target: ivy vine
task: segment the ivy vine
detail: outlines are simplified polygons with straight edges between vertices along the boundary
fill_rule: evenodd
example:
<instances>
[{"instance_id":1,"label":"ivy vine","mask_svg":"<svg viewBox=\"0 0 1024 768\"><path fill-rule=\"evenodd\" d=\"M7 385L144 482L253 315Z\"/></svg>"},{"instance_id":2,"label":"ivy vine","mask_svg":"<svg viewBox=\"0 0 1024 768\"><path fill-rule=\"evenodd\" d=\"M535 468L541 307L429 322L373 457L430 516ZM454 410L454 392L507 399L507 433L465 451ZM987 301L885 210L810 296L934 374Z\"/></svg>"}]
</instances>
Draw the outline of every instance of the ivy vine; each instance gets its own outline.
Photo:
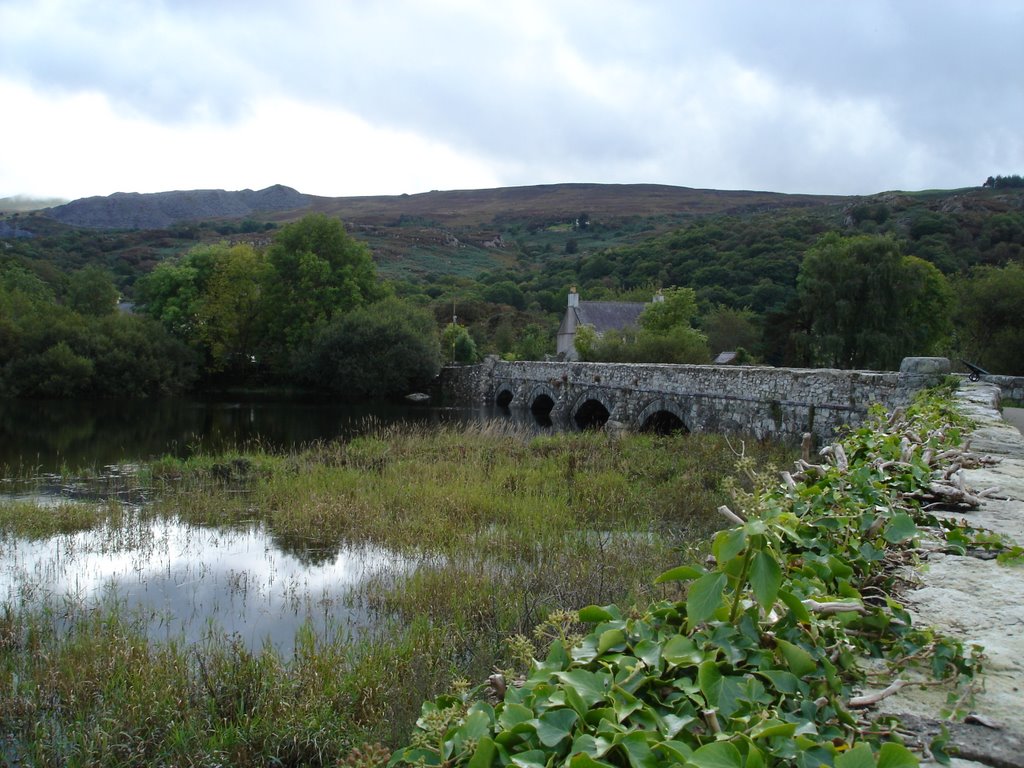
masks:
<instances>
[{"instance_id":1,"label":"ivy vine","mask_svg":"<svg viewBox=\"0 0 1024 768\"><path fill-rule=\"evenodd\" d=\"M936 506L957 506L978 500L948 469L982 462L961 444L969 424L956 410L949 390L925 392L909 409L889 415L874 409L869 422L823 450L819 465L804 459L779 482L760 479L749 492L733 488L736 510L720 510L737 524L716 534L708 562L677 567L659 576L666 597L639 612L608 604L555 615L538 631L547 638L547 651L512 682L497 674L489 684L463 689L424 704L412 743L394 753L388 766L571 768L763 768L785 764L804 768L912 768L919 760L892 728L871 721L862 714L879 698L898 689L913 670L916 684L947 685L952 707L965 705L982 661L981 649L915 626L899 599L901 566L915 561L917 544L928 537L957 552L979 547L995 550L1009 561L1020 559L1021 549L1008 540L933 516ZM864 657L883 659L886 679L870 681L880 694L856 695L867 684ZM945 760L941 738L931 744L934 757ZM518 640L518 652L529 658L534 647Z\"/></svg>"}]
</instances>

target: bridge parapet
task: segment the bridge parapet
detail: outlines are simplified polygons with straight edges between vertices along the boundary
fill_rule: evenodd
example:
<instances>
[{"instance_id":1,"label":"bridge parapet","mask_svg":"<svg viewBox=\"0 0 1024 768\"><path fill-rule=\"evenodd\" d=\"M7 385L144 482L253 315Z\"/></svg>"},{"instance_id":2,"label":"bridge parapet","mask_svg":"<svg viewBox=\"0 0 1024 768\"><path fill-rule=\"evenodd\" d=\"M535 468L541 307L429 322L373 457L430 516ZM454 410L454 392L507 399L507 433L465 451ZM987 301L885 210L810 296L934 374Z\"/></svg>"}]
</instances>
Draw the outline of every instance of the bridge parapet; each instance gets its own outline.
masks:
<instances>
[{"instance_id":1,"label":"bridge parapet","mask_svg":"<svg viewBox=\"0 0 1024 768\"><path fill-rule=\"evenodd\" d=\"M659 423L696 432L747 433L759 438L797 438L807 432L828 439L839 426L862 422L872 402L890 409L908 403L916 391L938 382L949 369L948 360L930 358L927 364L904 365L902 372L884 372L737 366L589 363L577 362L506 362L492 359L480 366L464 367L446 377L446 389L472 393L472 400L547 413L555 424L585 426L603 425L610 429L640 429Z\"/></svg>"}]
</instances>

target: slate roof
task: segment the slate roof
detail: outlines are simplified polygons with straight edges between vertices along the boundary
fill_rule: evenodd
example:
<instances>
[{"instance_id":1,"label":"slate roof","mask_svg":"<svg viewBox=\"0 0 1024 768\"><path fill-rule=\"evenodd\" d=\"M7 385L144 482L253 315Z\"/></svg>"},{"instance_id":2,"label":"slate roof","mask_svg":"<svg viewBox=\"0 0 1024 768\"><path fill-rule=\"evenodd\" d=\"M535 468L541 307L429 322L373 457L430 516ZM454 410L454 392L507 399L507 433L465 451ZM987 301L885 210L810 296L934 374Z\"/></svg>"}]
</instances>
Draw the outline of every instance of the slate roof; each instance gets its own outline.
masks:
<instances>
[{"instance_id":1,"label":"slate roof","mask_svg":"<svg viewBox=\"0 0 1024 768\"><path fill-rule=\"evenodd\" d=\"M568 311L575 311L579 325L591 325L599 334L612 330L618 330L631 326L637 326L639 317L647 305L641 302L620 302L580 301L577 307L573 307Z\"/></svg>"}]
</instances>

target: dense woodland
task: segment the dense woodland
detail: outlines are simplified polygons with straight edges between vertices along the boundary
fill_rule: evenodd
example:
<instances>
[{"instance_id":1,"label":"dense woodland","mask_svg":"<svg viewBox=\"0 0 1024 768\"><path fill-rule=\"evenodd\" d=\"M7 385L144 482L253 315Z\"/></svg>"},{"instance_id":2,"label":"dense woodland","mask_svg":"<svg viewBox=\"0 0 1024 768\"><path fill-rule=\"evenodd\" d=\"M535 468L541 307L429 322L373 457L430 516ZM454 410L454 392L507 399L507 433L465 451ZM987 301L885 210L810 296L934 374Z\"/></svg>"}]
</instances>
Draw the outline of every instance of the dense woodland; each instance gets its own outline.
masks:
<instances>
[{"instance_id":1,"label":"dense woodland","mask_svg":"<svg viewBox=\"0 0 1024 768\"><path fill-rule=\"evenodd\" d=\"M490 353L521 360L554 354L555 334L571 285L587 300L648 300L661 289L668 301L642 316L639 327L610 339L583 335L579 345L586 360L706 362L722 350L736 350L742 363L893 369L905 355L939 354L971 361L995 373L1024 374L1024 194L1015 176L999 176L970 191L887 194L807 206L673 217L576 213L520 218L496 215L487 223L500 238L499 248L468 247L446 230L428 247L430 220L399 220L388 230L312 213L290 223L252 220L191 223L160 231L100 231L71 228L38 215L9 215L0 247L0 396L143 396L222 387L298 387L330 390L348 396L399 395L427 385L444 361L470 362ZM117 309L118 300L131 303L131 312ZM395 251L404 234L411 245Z\"/></svg>"}]
</instances>

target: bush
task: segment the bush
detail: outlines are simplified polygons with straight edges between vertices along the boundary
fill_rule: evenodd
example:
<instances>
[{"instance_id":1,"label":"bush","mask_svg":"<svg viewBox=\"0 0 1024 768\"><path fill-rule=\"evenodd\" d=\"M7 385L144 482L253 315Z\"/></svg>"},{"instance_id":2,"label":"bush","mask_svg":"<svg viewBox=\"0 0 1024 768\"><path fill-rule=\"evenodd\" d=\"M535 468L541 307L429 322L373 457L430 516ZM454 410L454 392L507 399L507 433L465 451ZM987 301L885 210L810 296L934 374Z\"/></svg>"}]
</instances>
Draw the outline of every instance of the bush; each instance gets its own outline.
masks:
<instances>
[{"instance_id":1,"label":"bush","mask_svg":"<svg viewBox=\"0 0 1024 768\"><path fill-rule=\"evenodd\" d=\"M375 304L358 309L336 318L318 333L311 346L299 361L300 372L309 383L354 399L405 394L427 385L438 373L440 366L440 349L433 320L429 313L400 300L390 298Z\"/></svg>"}]
</instances>

